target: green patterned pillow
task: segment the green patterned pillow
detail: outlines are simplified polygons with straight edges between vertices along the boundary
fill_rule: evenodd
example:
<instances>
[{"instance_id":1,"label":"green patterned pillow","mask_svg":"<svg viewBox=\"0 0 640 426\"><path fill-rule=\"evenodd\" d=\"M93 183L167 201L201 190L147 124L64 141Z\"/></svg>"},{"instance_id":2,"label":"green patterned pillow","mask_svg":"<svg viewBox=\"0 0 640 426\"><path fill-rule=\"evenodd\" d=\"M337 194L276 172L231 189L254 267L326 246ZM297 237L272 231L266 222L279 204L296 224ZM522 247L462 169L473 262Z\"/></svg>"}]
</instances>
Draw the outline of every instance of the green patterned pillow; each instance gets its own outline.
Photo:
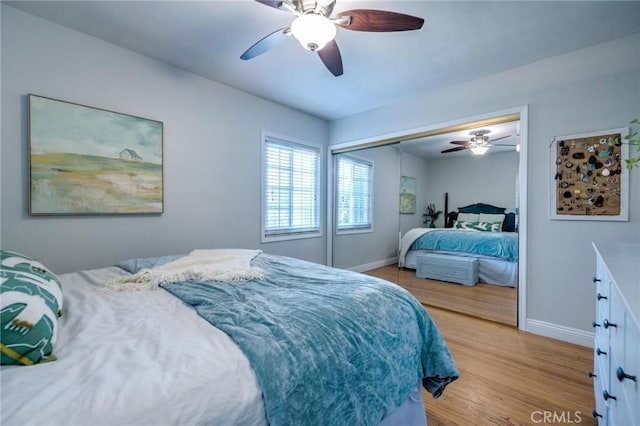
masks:
<instances>
[{"instance_id":1,"label":"green patterned pillow","mask_svg":"<svg viewBox=\"0 0 640 426\"><path fill-rule=\"evenodd\" d=\"M490 232L501 232L501 223L477 222L456 221L454 224L454 229L460 229L481 231Z\"/></svg>"},{"instance_id":2,"label":"green patterned pillow","mask_svg":"<svg viewBox=\"0 0 640 426\"><path fill-rule=\"evenodd\" d=\"M56 360L52 352L57 336L57 319L62 313L62 287L56 276L40 263L21 254L7 251L0 251L0 316L1 324L0 334L1 364L31 365L40 362Z\"/></svg>"}]
</instances>

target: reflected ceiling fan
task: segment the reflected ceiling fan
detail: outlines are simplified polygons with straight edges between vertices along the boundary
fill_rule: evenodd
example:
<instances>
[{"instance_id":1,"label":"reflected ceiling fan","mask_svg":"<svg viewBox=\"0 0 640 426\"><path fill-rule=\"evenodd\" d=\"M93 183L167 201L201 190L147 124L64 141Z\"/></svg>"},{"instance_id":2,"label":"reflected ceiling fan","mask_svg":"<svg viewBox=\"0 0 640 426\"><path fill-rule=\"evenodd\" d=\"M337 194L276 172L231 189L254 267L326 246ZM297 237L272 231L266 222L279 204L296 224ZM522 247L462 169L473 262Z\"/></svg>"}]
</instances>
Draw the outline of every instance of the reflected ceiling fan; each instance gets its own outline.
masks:
<instances>
[{"instance_id":1,"label":"reflected ceiling fan","mask_svg":"<svg viewBox=\"0 0 640 426\"><path fill-rule=\"evenodd\" d=\"M486 135L492 131L484 129L470 132L471 137L469 141L450 141L449 143L459 146L441 151L441 153L450 153L470 149L474 155L483 155L489 148L494 145L489 142L490 138ZM513 135L508 135L493 139L490 141L493 142L511 137ZM504 144L497 145L498 146L516 146L518 145Z\"/></svg>"},{"instance_id":2,"label":"reflected ceiling fan","mask_svg":"<svg viewBox=\"0 0 640 426\"><path fill-rule=\"evenodd\" d=\"M279 45L293 35L305 49L316 52L324 64L335 77L343 74L343 67L340 51L335 40L337 30L336 26L352 31L381 32L408 31L420 29L424 23L424 19L400 13L378 10L364 9L356 9L336 13L334 17L331 16L337 0L255 0L267 6L292 13L296 16L290 26L279 29L261 39L242 54L241 59L249 60Z\"/></svg>"}]
</instances>

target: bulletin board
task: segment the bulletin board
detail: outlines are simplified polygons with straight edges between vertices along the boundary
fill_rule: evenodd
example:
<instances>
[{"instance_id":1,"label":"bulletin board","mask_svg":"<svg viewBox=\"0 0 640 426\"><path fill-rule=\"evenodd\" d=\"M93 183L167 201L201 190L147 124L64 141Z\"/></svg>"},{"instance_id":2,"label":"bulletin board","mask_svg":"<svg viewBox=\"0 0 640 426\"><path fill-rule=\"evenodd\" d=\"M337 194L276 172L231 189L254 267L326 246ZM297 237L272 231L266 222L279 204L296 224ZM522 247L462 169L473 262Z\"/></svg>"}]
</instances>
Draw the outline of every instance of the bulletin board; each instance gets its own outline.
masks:
<instances>
[{"instance_id":1,"label":"bulletin board","mask_svg":"<svg viewBox=\"0 0 640 426\"><path fill-rule=\"evenodd\" d=\"M550 146L551 176L551 189L550 193L551 205L551 220L597 220L628 221L628 171L625 167L625 160L628 156L628 145L623 142L629 128L619 128L587 133L565 135L554 137Z\"/></svg>"}]
</instances>

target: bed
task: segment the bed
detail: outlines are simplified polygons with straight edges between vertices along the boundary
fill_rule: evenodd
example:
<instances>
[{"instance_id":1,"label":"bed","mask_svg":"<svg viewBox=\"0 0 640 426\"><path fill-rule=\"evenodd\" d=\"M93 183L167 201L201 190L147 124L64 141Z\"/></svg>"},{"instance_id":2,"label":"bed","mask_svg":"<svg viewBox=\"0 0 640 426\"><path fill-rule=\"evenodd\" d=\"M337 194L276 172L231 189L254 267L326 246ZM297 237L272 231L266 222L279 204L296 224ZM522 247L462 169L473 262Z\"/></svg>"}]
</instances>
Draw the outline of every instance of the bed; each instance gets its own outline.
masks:
<instances>
[{"instance_id":1,"label":"bed","mask_svg":"<svg viewBox=\"0 0 640 426\"><path fill-rule=\"evenodd\" d=\"M399 252L399 266L410 269L417 269L417 257L426 253L434 253L456 257L472 257L478 259L478 274L480 282L517 288L518 260L518 240L516 216L514 212L506 212L506 208L480 203L476 203L445 214L445 228L415 228L402 235Z\"/></svg>"},{"instance_id":2,"label":"bed","mask_svg":"<svg viewBox=\"0 0 640 426\"><path fill-rule=\"evenodd\" d=\"M36 260L11 252L2 252L2 357L20 350L19 342L7 340L26 323L18 320L22 304L10 304L19 290L16 279L32 289L29 296L42 295L51 312L62 314L52 325L53 314L44 315L32 328L33 333L43 324L54 330L47 346L53 353L40 349L21 356L26 365L2 365L2 425L141 425L200 424L223 425L424 425L426 421L422 397L423 387L437 398L459 373L439 331L424 308L406 290L384 280L287 257L242 250L205 250L183 255L128 260L115 266L55 276ZM238 273L237 263L223 263L241 251L247 266Z\"/></svg>"}]
</instances>

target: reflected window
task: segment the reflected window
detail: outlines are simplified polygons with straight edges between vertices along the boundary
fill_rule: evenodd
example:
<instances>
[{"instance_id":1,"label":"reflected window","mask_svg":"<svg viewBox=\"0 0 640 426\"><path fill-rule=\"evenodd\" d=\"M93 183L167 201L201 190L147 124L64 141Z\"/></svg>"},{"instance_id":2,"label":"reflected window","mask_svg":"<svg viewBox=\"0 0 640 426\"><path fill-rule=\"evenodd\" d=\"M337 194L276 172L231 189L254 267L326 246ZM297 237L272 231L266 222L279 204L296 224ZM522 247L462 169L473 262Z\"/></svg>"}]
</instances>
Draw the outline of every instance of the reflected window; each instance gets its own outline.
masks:
<instances>
[{"instance_id":1,"label":"reflected window","mask_svg":"<svg viewBox=\"0 0 640 426\"><path fill-rule=\"evenodd\" d=\"M340 155L337 159L337 216L336 220L337 226L336 233L354 231L366 231L372 229L372 205L373 183L373 162L346 155Z\"/></svg>"}]
</instances>

